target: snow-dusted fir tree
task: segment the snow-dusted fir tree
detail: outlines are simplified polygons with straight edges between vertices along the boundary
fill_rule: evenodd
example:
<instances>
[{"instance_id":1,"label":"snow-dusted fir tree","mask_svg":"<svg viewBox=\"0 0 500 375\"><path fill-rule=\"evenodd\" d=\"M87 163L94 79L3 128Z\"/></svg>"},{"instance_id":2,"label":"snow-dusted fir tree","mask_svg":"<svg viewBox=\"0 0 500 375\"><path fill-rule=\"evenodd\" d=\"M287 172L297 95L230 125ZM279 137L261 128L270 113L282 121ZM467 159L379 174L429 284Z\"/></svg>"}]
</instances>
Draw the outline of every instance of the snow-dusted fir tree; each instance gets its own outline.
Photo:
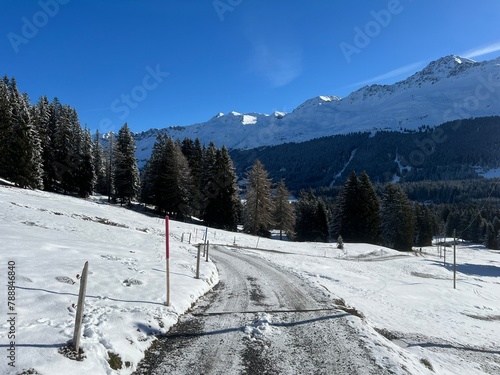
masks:
<instances>
[{"instance_id":1,"label":"snow-dusted fir tree","mask_svg":"<svg viewBox=\"0 0 500 375\"><path fill-rule=\"evenodd\" d=\"M6 127L6 132L4 136L6 140L5 148L1 170L5 177L9 179L17 185L24 188L43 188L43 172L41 160L41 142L36 128L32 122L29 100L27 96L19 93L15 79L12 78L8 87L9 91L10 121Z\"/></svg>"},{"instance_id":2,"label":"snow-dusted fir tree","mask_svg":"<svg viewBox=\"0 0 500 375\"><path fill-rule=\"evenodd\" d=\"M400 186L396 184L390 183L385 188L383 192L382 199L381 219L382 225L382 234L384 245L391 248L402 251L411 251L414 238L414 219L412 207L408 198Z\"/></svg>"},{"instance_id":3,"label":"snow-dusted fir tree","mask_svg":"<svg viewBox=\"0 0 500 375\"><path fill-rule=\"evenodd\" d=\"M94 170L96 177L94 190L100 194L107 194L106 174L103 148L101 142L101 135L99 131L100 130L96 130L93 143L92 151L93 157L92 156Z\"/></svg>"},{"instance_id":4,"label":"snow-dusted fir tree","mask_svg":"<svg viewBox=\"0 0 500 375\"><path fill-rule=\"evenodd\" d=\"M215 163L211 169L211 175L208 184L204 190L205 194L205 203L203 219L209 226L229 230L236 231L240 207L236 173L227 149L223 145L222 149L216 150L215 159Z\"/></svg>"},{"instance_id":5,"label":"snow-dusted fir tree","mask_svg":"<svg viewBox=\"0 0 500 375\"><path fill-rule=\"evenodd\" d=\"M78 172L76 178L77 182L78 194L82 197L87 197L93 193L96 181L96 174L94 168L94 159L92 137L90 130L87 128L83 131L82 136L81 152L78 168Z\"/></svg>"},{"instance_id":6,"label":"snow-dusted fir tree","mask_svg":"<svg viewBox=\"0 0 500 375\"><path fill-rule=\"evenodd\" d=\"M282 240L283 234L284 232L289 238L293 238L296 219L295 210L290 201L290 193L287 188L283 179L282 178L276 188L274 197L273 198L274 211L273 212L273 217L276 229L280 230L280 240Z\"/></svg>"},{"instance_id":7,"label":"snow-dusted fir tree","mask_svg":"<svg viewBox=\"0 0 500 375\"><path fill-rule=\"evenodd\" d=\"M273 204L271 194L271 180L268 176L268 173L260 161L256 160L248 174L246 180L247 184L246 201L243 213L243 222L245 232L256 235L270 236L270 231L273 225Z\"/></svg>"},{"instance_id":8,"label":"snow-dusted fir tree","mask_svg":"<svg viewBox=\"0 0 500 375\"><path fill-rule=\"evenodd\" d=\"M54 159L55 159L53 163L55 167L57 181L61 183L61 187L65 193L72 191L73 187L73 175L75 166L72 160L72 134L71 113L70 115L71 108L67 105L62 105L59 112L53 139Z\"/></svg>"},{"instance_id":9,"label":"snow-dusted fir tree","mask_svg":"<svg viewBox=\"0 0 500 375\"><path fill-rule=\"evenodd\" d=\"M52 190L53 185L49 177L49 173L53 160L53 156L50 123L50 102L46 96L42 96L36 104L32 108L32 120L37 129L39 136L42 150L41 155L43 171L43 184L45 190Z\"/></svg>"},{"instance_id":10,"label":"snow-dusted fir tree","mask_svg":"<svg viewBox=\"0 0 500 375\"><path fill-rule=\"evenodd\" d=\"M62 106L57 97L49 104L49 119L45 130L46 134L45 145L43 149L44 186L46 190L55 191L59 183L60 179L58 175L59 166L59 162L56 157L56 132L59 126L62 110Z\"/></svg>"},{"instance_id":11,"label":"snow-dusted fir tree","mask_svg":"<svg viewBox=\"0 0 500 375\"><path fill-rule=\"evenodd\" d=\"M10 161L8 158L8 144L11 132L11 128L12 108L10 104L10 100L9 79L5 76L0 81L0 176L6 177L10 167L9 168Z\"/></svg>"},{"instance_id":12,"label":"snow-dusted fir tree","mask_svg":"<svg viewBox=\"0 0 500 375\"><path fill-rule=\"evenodd\" d=\"M114 164L113 168L114 174L115 193L117 198L121 200L121 202L130 201L136 197L139 191L139 173L135 156L135 142L129 129L127 124L125 123L119 131L115 142L113 156Z\"/></svg>"}]
</instances>

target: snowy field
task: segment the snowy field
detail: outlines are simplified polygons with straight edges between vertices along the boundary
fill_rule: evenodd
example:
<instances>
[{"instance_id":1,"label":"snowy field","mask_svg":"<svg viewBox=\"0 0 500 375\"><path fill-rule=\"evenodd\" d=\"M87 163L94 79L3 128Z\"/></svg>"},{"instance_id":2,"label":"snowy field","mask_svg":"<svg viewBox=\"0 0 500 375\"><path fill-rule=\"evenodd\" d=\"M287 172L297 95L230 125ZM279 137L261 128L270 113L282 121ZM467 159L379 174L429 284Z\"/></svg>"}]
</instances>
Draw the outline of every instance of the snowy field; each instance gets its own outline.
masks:
<instances>
[{"instance_id":1,"label":"snowy field","mask_svg":"<svg viewBox=\"0 0 500 375\"><path fill-rule=\"evenodd\" d=\"M164 221L93 199L84 200L37 191L22 190L0 185L0 264L2 281L0 285L0 345L3 353L0 359L0 374L17 374L32 368L42 375L65 374L131 374L154 338L153 334L166 332L189 307L219 280L214 263L201 261L201 280L195 279L196 248L187 242L190 234L192 243L201 242L206 228L171 221L171 307L165 307L165 252ZM283 242L210 229L207 235L210 243L244 247L253 254L292 271L325 292L333 300L342 299L365 316L356 323L365 326L359 332L380 332L396 353L404 353L434 369L408 370L410 374L500 374L500 254L475 245L459 244L457 251L457 288L453 290L452 250L448 249L446 266L438 255L437 247L424 248L421 254L402 254L386 248L363 244L346 244L344 252L332 244ZM69 359L60 353L73 334L79 282L76 275L81 273L85 261L90 262L82 341L85 359L80 362ZM16 286L15 315L15 368L8 366L9 338L7 274L9 262L15 262ZM123 370L113 371L108 364L109 353L117 353L123 361ZM362 339L376 356L380 338L367 333ZM409 362L401 355L401 368Z\"/></svg>"}]
</instances>

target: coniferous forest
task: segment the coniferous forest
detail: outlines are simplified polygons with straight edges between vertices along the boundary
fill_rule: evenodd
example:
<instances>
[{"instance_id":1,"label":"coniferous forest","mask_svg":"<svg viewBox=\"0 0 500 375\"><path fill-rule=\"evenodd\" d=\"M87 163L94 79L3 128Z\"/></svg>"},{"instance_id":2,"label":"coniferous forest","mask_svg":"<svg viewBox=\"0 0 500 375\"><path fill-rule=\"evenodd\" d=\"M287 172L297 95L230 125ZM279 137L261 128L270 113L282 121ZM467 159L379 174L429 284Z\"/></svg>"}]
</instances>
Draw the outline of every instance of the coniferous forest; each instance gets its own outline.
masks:
<instances>
[{"instance_id":1,"label":"coniferous forest","mask_svg":"<svg viewBox=\"0 0 500 375\"><path fill-rule=\"evenodd\" d=\"M483 179L473 167L481 162L482 167L499 166L497 136L484 137L484 131L494 135L500 130L498 118L473 119L444 124L436 129L423 128L415 132L385 132L375 135L363 133L323 138L299 144L290 144L248 151L230 151L211 143L205 146L197 139L174 140L161 132L157 137L151 156L141 172L136 164L134 135L125 122L116 134L92 134L87 126L82 127L76 110L55 98L51 101L43 96L31 105L28 95L20 92L15 79L4 77L0 82L0 176L22 188L39 189L86 198L95 193L107 196L110 202L125 204L139 202L160 214L168 214L179 220L199 219L208 226L234 231L240 228L251 235L268 236L276 230L279 237L302 241L328 241L363 242L382 245L404 251L431 244L433 236L451 236L455 230L460 238L483 244L492 249L500 249L500 179ZM345 176L337 172L346 168ZM447 147L436 147L445 141Z\"/></svg>"}]
</instances>

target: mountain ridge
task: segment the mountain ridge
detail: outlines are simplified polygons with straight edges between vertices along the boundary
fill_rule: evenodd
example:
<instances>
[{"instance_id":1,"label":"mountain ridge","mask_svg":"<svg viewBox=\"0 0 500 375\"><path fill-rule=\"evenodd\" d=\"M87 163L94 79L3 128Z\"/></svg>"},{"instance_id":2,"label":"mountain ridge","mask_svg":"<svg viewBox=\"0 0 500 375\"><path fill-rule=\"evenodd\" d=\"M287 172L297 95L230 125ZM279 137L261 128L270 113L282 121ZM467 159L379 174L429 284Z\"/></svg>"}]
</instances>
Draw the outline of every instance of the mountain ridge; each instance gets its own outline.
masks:
<instances>
[{"instance_id":1,"label":"mountain ridge","mask_svg":"<svg viewBox=\"0 0 500 375\"><path fill-rule=\"evenodd\" d=\"M219 147L224 145L230 149L251 149L256 147L277 145L289 142L302 142L325 136L358 132L372 132L382 130L414 130L422 126L436 126L448 121L467 118L500 115L500 58L480 62L454 55L449 55L431 62L424 68L405 79L390 85L373 84L364 86L345 97L322 95L308 99L289 113L279 112L271 114L231 112L227 114L219 113L208 121L191 125L149 130L135 134L137 149L136 155L142 166L150 154L156 135L160 132L165 133L176 139L191 138L199 138L201 142L207 144L212 141Z\"/></svg>"}]
</instances>

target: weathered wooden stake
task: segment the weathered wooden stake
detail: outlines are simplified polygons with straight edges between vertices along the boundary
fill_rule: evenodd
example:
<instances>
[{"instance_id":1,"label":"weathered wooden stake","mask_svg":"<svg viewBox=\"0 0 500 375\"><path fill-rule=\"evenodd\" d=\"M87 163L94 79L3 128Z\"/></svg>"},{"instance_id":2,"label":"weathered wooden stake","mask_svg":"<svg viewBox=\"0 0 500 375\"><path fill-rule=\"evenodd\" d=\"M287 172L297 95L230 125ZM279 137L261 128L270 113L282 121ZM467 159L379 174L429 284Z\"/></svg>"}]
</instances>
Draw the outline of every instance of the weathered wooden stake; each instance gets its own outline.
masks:
<instances>
[{"instance_id":1,"label":"weathered wooden stake","mask_svg":"<svg viewBox=\"0 0 500 375\"><path fill-rule=\"evenodd\" d=\"M169 235L169 216L165 216L165 223L166 245L166 301L165 305L170 307L170 281L169 262L170 256Z\"/></svg>"},{"instance_id":2,"label":"weathered wooden stake","mask_svg":"<svg viewBox=\"0 0 500 375\"><path fill-rule=\"evenodd\" d=\"M206 262L210 261L209 260L208 258L209 250L209 241L207 241L206 245L205 243L206 251Z\"/></svg>"},{"instance_id":3,"label":"weathered wooden stake","mask_svg":"<svg viewBox=\"0 0 500 375\"><path fill-rule=\"evenodd\" d=\"M196 279L199 279L200 261L201 249L202 244L198 244L197 260L196 275Z\"/></svg>"},{"instance_id":4,"label":"weathered wooden stake","mask_svg":"<svg viewBox=\"0 0 500 375\"><path fill-rule=\"evenodd\" d=\"M456 230L454 230L454 264L454 276L453 281L454 279L453 286L454 284L454 289L456 289Z\"/></svg>"},{"instance_id":5,"label":"weathered wooden stake","mask_svg":"<svg viewBox=\"0 0 500 375\"><path fill-rule=\"evenodd\" d=\"M77 310L75 322L75 326L73 338L73 347L78 356L79 355L81 331L82 323L83 312L85 300L87 279L88 269L88 261L85 263L80 281L80 285L79 296L77 306Z\"/></svg>"},{"instance_id":6,"label":"weathered wooden stake","mask_svg":"<svg viewBox=\"0 0 500 375\"><path fill-rule=\"evenodd\" d=\"M189 236L189 238L188 243L191 244L191 237L192 233L190 231Z\"/></svg>"}]
</instances>

